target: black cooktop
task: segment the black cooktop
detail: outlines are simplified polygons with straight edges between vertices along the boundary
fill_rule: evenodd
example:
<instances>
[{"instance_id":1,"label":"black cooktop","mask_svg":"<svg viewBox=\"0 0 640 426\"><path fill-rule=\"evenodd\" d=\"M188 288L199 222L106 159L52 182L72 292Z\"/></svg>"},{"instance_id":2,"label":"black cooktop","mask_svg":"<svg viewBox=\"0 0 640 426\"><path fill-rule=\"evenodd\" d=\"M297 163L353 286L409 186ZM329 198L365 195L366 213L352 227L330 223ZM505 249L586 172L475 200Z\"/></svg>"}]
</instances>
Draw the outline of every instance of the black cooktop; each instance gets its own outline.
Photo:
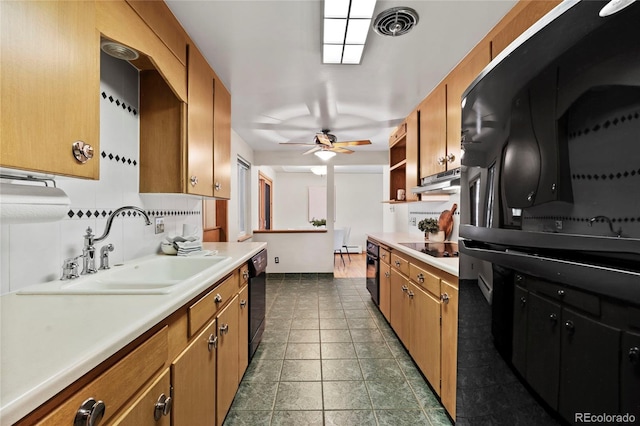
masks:
<instances>
[{"instance_id":1,"label":"black cooktop","mask_svg":"<svg viewBox=\"0 0 640 426\"><path fill-rule=\"evenodd\" d=\"M426 254L435 257L458 257L459 254L458 249L458 244L449 242L426 242L424 243L399 243L399 244L412 249Z\"/></svg>"}]
</instances>

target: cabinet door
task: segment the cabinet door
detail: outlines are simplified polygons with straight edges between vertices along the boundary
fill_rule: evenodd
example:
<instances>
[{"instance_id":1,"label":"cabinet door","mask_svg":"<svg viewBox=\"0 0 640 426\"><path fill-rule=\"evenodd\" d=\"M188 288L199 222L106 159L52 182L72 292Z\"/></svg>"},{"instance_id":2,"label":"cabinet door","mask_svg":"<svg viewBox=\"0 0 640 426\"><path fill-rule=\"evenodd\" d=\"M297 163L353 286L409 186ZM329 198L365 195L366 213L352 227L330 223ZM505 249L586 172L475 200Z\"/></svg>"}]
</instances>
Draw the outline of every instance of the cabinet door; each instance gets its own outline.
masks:
<instances>
[{"instance_id":1,"label":"cabinet door","mask_svg":"<svg viewBox=\"0 0 640 426\"><path fill-rule=\"evenodd\" d=\"M445 84L441 83L423 101L419 106L420 112L420 176L423 177L435 174L446 170L446 122L447 118L446 113L446 88Z\"/></svg>"},{"instance_id":2,"label":"cabinet door","mask_svg":"<svg viewBox=\"0 0 640 426\"><path fill-rule=\"evenodd\" d=\"M625 332L622 337L620 378L621 388L621 400L620 413L629 413L634 415L636 419L640 418L640 383L640 335L633 333Z\"/></svg>"},{"instance_id":3,"label":"cabinet door","mask_svg":"<svg viewBox=\"0 0 640 426\"><path fill-rule=\"evenodd\" d=\"M462 94L470 84L491 60L491 49L489 41L475 47L446 78L446 96L447 100L446 111L446 155L445 159L447 169L451 169L460 167L461 142L461 109Z\"/></svg>"},{"instance_id":4,"label":"cabinet door","mask_svg":"<svg viewBox=\"0 0 640 426\"><path fill-rule=\"evenodd\" d=\"M440 396L443 404L453 419L456 419L456 393L457 371L458 313L458 289L456 284L441 279L442 302L441 307L441 316L442 320L441 331L442 338L441 349L441 392Z\"/></svg>"},{"instance_id":5,"label":"cabinet door","mask_svg":"<svg viewBox=\"0 0 640 426\"><path fill-rule=\"evenodd\" d=\"M564 307L562 314L560 381L559 412L565 419L574 420L574 413L617 413L619 401L619 386L618 379L620 334L619 330L605 325Z\"/></svg>"},{"instance_id":6,"label":"cabinet door","mask_svg":"<svg viewBox=\"0 0 640 426\"><path fill-rule=\"evenodd\" d=\"M229 199L231 194L230 186L231 160L231 95L217 77L215 83L214 106L214 149L213 156L214 168L213 166L214 178L213 183L214 187L214 191L213 195L217 198Z\"/></svg>"},{"instance_id":7,"label":"cabinet door","mask_svg":"<svg viewBox=\"0 0 640 426\"><path fill-rule=\"evenodd\" d=\"M527 325L529 294L527 290L517 285L514 290L513 309L512 354L512 362L514 366L524 378L526 372L527 335Z\"/></svg>"},{"instance_id":8,"label":"cabinet door","mask_svg":"<svg viewBox=\"0 0 640 426\"><path fill-rule=\"evenodd\" d=\"M526 331L527 341L526 345L527 349L525 376L532 388L553 408L557 408L558 396L560 349L560 333L561 327L560 320L561 314L559 305L547 299L529 292L527 303L528 314Z\"/></svg>"},{"instance_id":9,"label":"cabinet door","mask_svg":"<svg viewBox=\"0 0 640 426\"><path fill-rule=\"evenodd\" d=\"M379 298L379 306L380 310L386 319L390 322L390 306L391 274L391 270L390 265L384 262L380 262L380 275Z\"/></svg>"},{"instance_id":10,"label":"cabinet door","mask_svg":"<svg viewBox=\"0 0 640 426\"><path fill-rule=\"evenodd\" d=\"M174 390L173 413L173 425L215 425L216 415L216 350L214 343L217 337L216 328L217 324L215 318L209 324L174 361L171 366L171 379Z\"/></svg>"},{"instance_id":11,"label":"cabinet door","mask_svg":"<svg viewBox=\"0 0 640 426\"><path fill-rule=\"evenodd\" d=\"M94 1L1 1L0 6L0 54L2 71L0 81L0 127L1 131L0 166L95 179L99 179L99 97L100 71L99 67L100 35L96 29L95 6ZM72 154L72 143L82 141L93 146L94 158L83 164L77 162Z\"/></svg>"},{"instance_id":12,"label":"cabinet door","mask_svg":"<svg viewBox=\"0 0 640 426\"><path fill-rule=\"evenodd\" d=\"M245 285L239 294L239 313L238 356L239 369L238 372L238 380L241 380L245 372L248 365L249 343L249 314L250 310L248 292L248 285Z\"/></svg>"},{"instance_id":13,"label":"cabinet door","mask_svg":"<svg viewBox=\"0 0 640 426\"><path fill-rule=\"evenodd\" d=\"M408 293L410 312L409 326L410 330L410 339L409 350L412 357L438 395L440 395L441 359L441 352L440 301L414 284L410 282Z\"/></svg>"},{"instance_id":14,"label":"cabinet door","mask_svg":"<svg viewBox=\"0 0 640 426\"><path fill-rule=\"evenodd\" d=\"M218 331L217 376L217 402L216 406L217 414L217 424L222 425L237 390L239 381L238 376L239 312L239 298L237 294L222 311L217 315Z\"/></svg>"},{"instance_id":15,"label":"cabinet door","mask_svg":"<svg viewBox=\"0 0 640 426\"><path fill-rule=\"evenodd\" d=\"M170 392L170 378L169 369L166 369L164 373L125 411L126 412L112 423L117 426L170 426L170 413L164 414L162 412L158 413L159 419L155 421L155 411L157 403L165 403L169 411L171 408L172 400L166 400L171 397Z\"/></svg>"},{"instance_id":16,"label":"cabinet door","mask_svg":"<svg viewBox=\"0 0 640 426\"><path fill-rule=\"evenodd\" d=\"M213 196L213 148L214 82L212 70L206 60L193 44L189 46L188 63L188 92L187 161L186 193L207 196Z\"/></svg>"},{"instance_id":17,"label":"cabinet door","mask_svg":"<svg viewBox=\"0 0 640 426\"><path fill-rule=\"evenodd\" d=\"M392 327L405 346L409 349L409 322L408 299L407 294L409 282L407 278L399 272L392 268L390 274L390 322Z\"/></svg>"}]
</instances>

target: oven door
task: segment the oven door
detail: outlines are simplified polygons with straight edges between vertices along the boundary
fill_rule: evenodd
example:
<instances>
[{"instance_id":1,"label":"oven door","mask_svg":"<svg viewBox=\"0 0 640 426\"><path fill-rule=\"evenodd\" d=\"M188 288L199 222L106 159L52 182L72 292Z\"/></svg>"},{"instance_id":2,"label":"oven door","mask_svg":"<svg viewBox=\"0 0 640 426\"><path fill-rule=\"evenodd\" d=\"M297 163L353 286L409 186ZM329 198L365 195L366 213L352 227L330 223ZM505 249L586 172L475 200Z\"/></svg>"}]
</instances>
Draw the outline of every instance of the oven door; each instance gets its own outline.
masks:
<instances>
[{"instance_id":1,"label":"oven door","mask_svg":"<svg viewBox=\"0 0 640 426\"><path fill-rule=\"evenodd\" d=\"M375 304L379 306L379 260L377 256L367 253L366 276L366 285L367 289L371 295L371 297Z\"/></svg>"}]
</instances>

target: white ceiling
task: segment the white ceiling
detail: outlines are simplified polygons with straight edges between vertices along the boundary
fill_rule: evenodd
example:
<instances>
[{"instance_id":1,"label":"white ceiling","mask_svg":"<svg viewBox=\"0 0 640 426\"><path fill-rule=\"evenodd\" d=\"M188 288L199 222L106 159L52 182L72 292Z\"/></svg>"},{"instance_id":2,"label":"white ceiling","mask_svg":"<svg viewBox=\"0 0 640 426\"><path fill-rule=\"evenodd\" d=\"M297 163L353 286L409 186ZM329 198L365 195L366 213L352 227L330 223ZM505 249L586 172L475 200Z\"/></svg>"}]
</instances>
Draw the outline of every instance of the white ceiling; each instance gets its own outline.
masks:
<instances>
[{"instance_id":1,"label":"white ceiling","mask_svg":"<svg viewBox=\"0 0 640 426\"><path fill-rule=\"evenodd\" d=\"M378 1L373 16L390 7L407 6L417 10L420 19L418 25L410 33L396 38L380 36L370 30L361 65L325 65L321 64L322 0L255 1L221 1L167 0L167 4L198 46L232 95L232 128L256 151L286 150L303 152L307 147L284 147L278 143L287 141L312 142L314 134L324 128L330 129L339 140L370 139L373 145L354 147L355 151L383 151L388 149L388 135L501 18L516 2L512 0Z\"/></svg>"}]
</instances>

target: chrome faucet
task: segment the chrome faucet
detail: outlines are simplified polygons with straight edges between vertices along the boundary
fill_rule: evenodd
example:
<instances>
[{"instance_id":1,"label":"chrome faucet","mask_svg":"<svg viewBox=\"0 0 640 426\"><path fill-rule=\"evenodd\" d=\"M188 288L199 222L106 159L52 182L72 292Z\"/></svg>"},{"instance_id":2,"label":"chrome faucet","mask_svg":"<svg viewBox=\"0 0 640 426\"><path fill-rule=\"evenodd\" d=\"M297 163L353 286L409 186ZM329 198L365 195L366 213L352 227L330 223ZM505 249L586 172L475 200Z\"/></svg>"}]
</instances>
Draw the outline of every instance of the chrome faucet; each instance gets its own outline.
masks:
<instances>
[{"instance_id":1,"label":"chrome faucet","mask_svg":"<svg viewBox=\"0 0 640 426\"><path fill-rule=\"evenodd\" d=\"M113 220L120 212L131 210L138 212L144 217L146 226L151 225L151 221L148 215L143 210L138 207L132 206L124 206L113 211L108 217L104 233L99 237L96 238L91 228L88 227L84 236L84 245L82 253L83 263L83 267L81 275L92 274L97 272L95 261L95 249L94 244L103 240L106 239L110 232ZM113 245L111 249L103 250L102 254L103 256L107 255L108 257L107 250L112 252ZM108 266L108 259L107 261L107 268Z\"/></svg>"},{"instance_id":2,"label":"chrome faucet","mask_svg":"<svg viewBox=\"0 0 640 426\"><path fill-rule=\"evenodd\" d=\"M611 233L615 234L617 237L621 237L622 233L622 229L621 227L617 230L613 230L613 225L611 219L606 216L600 215L599 215L589 219L589 226L593 226L593 223L601 219L608 223Z\"/></svg>"}]
</instances>

